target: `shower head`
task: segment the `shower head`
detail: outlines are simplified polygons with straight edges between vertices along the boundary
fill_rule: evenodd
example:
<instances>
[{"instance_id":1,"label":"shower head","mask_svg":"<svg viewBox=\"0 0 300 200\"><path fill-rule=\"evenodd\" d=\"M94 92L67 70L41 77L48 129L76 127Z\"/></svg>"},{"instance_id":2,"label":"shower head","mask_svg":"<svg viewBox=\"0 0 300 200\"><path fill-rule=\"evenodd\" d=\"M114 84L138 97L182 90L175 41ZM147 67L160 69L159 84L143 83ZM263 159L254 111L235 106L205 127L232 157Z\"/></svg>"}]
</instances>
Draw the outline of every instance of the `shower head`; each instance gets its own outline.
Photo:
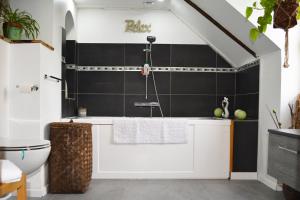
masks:
<instances>
[{"instance_id":1,"label":"shower head","mask_svg":"<svg viewBox=\"0 0 300 200\"><path fill-rule=\"evenodd\" d=\"M156 41L156 37L154 36L147 36L147 41L152 44L153 43Z\"/></svg>"}]
</instances>

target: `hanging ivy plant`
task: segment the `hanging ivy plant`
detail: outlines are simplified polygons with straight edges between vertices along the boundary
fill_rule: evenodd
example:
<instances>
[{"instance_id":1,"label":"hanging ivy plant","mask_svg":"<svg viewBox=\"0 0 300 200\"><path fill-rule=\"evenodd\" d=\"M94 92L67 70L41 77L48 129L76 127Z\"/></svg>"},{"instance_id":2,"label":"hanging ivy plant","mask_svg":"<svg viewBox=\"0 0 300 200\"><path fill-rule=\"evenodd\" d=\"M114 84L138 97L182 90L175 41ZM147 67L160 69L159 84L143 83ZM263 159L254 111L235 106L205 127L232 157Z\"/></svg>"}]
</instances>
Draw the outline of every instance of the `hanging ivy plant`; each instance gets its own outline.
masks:
<instances>
[{"instance_id":1,"label":"hanging ivy plant","mask_svg":"<svg viewBox=\"0 0 300 200\"><path fill-rule=\"evenodd\" d=\"M254 11L263 11L263 14L257 18L258 26L250 30L249 36L252 41L256 41L260 34L266 32L268 26L273 23L273 28L279 28L283 29L286 33L285 40L286 38L285 47L285 58L284 67L288 67L288 30L296 25L297 25L297 20L300 19L300 13L299 4L300 0L261 0L253 2L252 6L246 7L246 18L249 19Z\"/></svg>"}]
</instances>

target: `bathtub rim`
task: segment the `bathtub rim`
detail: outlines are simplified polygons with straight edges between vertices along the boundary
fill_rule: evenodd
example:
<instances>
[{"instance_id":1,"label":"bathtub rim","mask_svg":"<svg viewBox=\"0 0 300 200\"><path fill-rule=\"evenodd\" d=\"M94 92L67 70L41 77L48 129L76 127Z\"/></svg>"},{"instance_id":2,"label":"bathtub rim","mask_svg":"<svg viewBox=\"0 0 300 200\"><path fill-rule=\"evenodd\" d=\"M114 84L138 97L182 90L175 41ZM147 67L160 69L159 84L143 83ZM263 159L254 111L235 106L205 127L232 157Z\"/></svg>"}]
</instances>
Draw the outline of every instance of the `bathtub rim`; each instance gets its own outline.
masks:
<instances>
[{"instance_id":1,"label":"bathtub rim","mask_svg":"<svg viewBox=\"0 0 300 200\"><path fill-rule=\"evenodd\" d=\"M188 124L191 125L198 125L202 124L213 125L222 125L222 126L226 125L230 125L232 120L231 119L227 119L208 117L163 117L165 118L159 117L152 117L152 119L158 119L156 118L167 119L188 119ZM151 119L151 117L101 117L94 117L90 116L88 117L73 117L61 118L61 122L68 122L71 120L76 123L76 122L83 123L90 123L96 125L113 125L113 121L119 118L147 118Z\"/></svg>"}]
</instances>

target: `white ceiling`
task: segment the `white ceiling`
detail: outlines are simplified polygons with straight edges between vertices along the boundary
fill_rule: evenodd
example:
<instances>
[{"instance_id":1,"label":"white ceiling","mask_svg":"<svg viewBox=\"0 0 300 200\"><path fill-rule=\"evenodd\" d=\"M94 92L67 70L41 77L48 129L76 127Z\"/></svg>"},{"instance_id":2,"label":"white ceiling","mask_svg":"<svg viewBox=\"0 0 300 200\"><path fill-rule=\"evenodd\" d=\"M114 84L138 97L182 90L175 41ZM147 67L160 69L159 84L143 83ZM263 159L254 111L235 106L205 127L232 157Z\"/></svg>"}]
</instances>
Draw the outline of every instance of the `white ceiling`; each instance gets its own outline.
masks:
<instances>
[{"instance_id":1,"label":"white ceiling","mask_svg":"<svg viewBox=\"0 0 300 200\"><path fill-rule=\"evenodd\" d=\"M74 0L78 7L85 8L83 7L94 8L92 7L99 8L122 8L133 9L138 8L136 9L142 8L161 9L168 9L169 5L169 0L160 1L158 0Z\"/></svg>"}]
</instances>

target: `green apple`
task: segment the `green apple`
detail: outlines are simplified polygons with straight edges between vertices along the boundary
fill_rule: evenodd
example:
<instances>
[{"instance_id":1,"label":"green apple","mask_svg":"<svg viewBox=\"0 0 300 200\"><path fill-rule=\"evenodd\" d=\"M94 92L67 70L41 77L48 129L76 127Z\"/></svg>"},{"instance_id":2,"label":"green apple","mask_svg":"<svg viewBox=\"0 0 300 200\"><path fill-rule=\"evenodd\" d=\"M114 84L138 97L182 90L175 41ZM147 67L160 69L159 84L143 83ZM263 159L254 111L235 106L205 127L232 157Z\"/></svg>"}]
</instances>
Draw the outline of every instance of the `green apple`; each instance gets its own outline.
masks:
<instances>
[{"instance_id":1,"label":"green apple","mask_svg":"<svg viewBox=\"0 0 300 200\"><path fill-rule=\"evenodd\" d=\"M234 114L235 116L238 120L242 120L246 119L247 115L247 114L244 110L238 109L237 109Z\"/></svg>"},{"instance_id":2,"label":"green apple","mask_svg":"<svg viewBox=\"0 0 300 200\"><path fill-rule=\"evenodd\" d=\"M214 116L218 118L222 117L223 109L219 108L216 108L214 111Z\"/></svg>"}]
</instances>

